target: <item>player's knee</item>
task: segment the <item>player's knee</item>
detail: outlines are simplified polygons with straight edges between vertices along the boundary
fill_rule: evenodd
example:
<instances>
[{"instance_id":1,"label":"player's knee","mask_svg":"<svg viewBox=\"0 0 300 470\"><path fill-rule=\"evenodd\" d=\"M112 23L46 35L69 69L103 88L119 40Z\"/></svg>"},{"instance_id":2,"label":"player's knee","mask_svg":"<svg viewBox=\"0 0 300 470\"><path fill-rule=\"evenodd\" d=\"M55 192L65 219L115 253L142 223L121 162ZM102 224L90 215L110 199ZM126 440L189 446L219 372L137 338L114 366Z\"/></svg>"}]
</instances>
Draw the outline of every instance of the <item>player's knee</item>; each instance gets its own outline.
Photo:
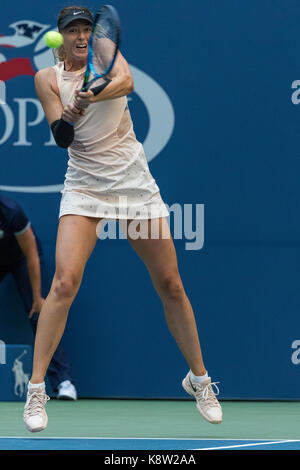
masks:
<instances>
[{"instance_id":1,"label":"player's knee","mask_svg":"<svg viewBox=\"0 0 300 470\"><path fill-rule=\"evenodd\" d=\"M77 274L68 272L55 276L53 288L54 294L58 301L63 301L61 302L67 301L74 298L79 287L80 282Z\"/></svg>"},{"instance_id":2,"label":"player's knee","mask_svg":"<svg viewBox=\"0 0 300 470\"><path fill-rule=\"evenodd\" d=\"M159 290L161 294L162 297L166 300L179 301L183 298L184 294L184 289L180 278L177 274L175 275L167 275L160 280L159 285Z\"/></svg>"}]
</instances>

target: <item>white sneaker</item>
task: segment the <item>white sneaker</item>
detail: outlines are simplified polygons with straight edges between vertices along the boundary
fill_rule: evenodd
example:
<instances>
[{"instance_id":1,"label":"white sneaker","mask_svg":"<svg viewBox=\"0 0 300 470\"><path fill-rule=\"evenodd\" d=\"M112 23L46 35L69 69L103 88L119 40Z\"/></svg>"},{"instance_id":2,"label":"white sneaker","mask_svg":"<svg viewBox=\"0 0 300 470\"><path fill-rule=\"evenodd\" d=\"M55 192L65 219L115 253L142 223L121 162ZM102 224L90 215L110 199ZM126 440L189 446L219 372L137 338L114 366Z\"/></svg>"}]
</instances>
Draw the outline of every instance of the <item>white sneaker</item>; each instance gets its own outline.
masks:
<instances>
[{"instance_id":1,"label":"white sneaker","mask_svg":"<svg viewBox=\"0 0 300 470\"><path fill-rule=\"evenodd\" d=\"M182 385L186 392L195 397L196 401L196 405L198 410L203 417L203 418L211 423L216 424L222 422L222 409L216 397L219 393L219 390L216 384L217 382L211 382L211 378L209 377L201 384L196 383L191 381L190 372L189 372L182 382ZM213 385L215 388L217 393L215 394L213 390Z\"/></svg>"},{"instance_id":2,"label":"white sneaker","mask_svg":"<svg viewBox=\"0 0 300 470\"><path fill-rule=\"evenodd\" d=\"M74 386L70 381L71 380L65 380L58 385L58 391L57 398L63 400L76 400L77 398L77 394L76 390Z\"/></svg>"},{"instance_id":3,"label":"white sneaker","mask_svg":"<svg viewBox=\"0 0 300 470\"><path fill-rule=\"evenodd\" d=\"M24 409L24 421L27 428L30 432L36 432L41 431L46 428L48 422L48 418L45 409L45 404L50 398L46 395L44 387L32 387L28 390L26 403Z\"/></svg>"}]
</instances>

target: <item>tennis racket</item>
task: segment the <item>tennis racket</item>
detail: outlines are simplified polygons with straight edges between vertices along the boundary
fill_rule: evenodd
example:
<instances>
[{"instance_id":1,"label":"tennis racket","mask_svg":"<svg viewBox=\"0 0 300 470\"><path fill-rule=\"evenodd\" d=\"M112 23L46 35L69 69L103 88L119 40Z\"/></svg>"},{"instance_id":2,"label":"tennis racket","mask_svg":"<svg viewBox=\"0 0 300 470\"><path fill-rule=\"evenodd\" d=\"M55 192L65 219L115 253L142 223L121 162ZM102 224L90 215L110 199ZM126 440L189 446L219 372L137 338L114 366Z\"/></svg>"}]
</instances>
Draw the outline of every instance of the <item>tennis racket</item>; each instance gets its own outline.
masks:
<instances>
[{"instance_id":1,"label":"tennis racket","mask_svg":"<svg viewBox=\"0 0 300 470\"><path fill-rule=\"evenodd\" d=\"M118 51L120 47L121 33L120 20L116 9L110 5L103 5L97 12L92 27L92 32L89 41L88 48L87 67L81 91L87 91L89 88L96 96L110 81L107 76L113 68ZM98 86L90 88L98 79L102 79L102 84L97 83Z\"/></svg>"}]
</instances>

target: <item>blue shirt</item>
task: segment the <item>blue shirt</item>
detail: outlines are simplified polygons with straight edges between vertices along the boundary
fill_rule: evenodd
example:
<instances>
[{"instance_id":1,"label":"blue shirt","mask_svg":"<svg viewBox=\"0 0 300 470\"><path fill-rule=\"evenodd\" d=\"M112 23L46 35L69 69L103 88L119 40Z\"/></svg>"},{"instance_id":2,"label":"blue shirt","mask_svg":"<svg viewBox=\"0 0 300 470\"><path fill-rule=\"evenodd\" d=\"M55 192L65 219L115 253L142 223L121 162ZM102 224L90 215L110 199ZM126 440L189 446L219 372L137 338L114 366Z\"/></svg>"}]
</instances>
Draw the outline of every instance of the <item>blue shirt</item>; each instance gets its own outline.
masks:
<instances>
[{"instance_id":1,"label":"blue shirt","mask_svg":"<svg viewBox=\"0 0 300 470\"><path fill-rule=\"evenodd\" d=\"M31 224L27 217L19 205L14 201L1 195L0 196L0 266L8 266L17 263L23 259L24 259L24 255L16 239L16 235L20 235L26 231L30 226ZM37 240L38 248L39 246L39 241Z\"/></svg>"}]
</instances>

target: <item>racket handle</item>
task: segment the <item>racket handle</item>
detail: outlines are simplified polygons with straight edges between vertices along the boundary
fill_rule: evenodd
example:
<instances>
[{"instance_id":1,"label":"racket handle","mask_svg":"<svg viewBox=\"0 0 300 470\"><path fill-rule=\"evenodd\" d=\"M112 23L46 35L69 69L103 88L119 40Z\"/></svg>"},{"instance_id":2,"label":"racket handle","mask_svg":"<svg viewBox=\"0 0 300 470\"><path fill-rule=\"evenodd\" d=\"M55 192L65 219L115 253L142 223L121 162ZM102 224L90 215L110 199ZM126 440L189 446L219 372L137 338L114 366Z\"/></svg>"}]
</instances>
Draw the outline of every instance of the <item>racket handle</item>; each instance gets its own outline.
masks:
<instances>
[{"instance_id":1,"label":"racket handle","mask_svg":"<svg viewBox=\"0 0 300 470\"><path fill-rule=\"evenodd\" d=\"M111 81L110 79L106 79L106 81L102 84L96 87L91 88L92 93L93 91L94 96L98 95Z\"/></svg>"}]
</instances>

